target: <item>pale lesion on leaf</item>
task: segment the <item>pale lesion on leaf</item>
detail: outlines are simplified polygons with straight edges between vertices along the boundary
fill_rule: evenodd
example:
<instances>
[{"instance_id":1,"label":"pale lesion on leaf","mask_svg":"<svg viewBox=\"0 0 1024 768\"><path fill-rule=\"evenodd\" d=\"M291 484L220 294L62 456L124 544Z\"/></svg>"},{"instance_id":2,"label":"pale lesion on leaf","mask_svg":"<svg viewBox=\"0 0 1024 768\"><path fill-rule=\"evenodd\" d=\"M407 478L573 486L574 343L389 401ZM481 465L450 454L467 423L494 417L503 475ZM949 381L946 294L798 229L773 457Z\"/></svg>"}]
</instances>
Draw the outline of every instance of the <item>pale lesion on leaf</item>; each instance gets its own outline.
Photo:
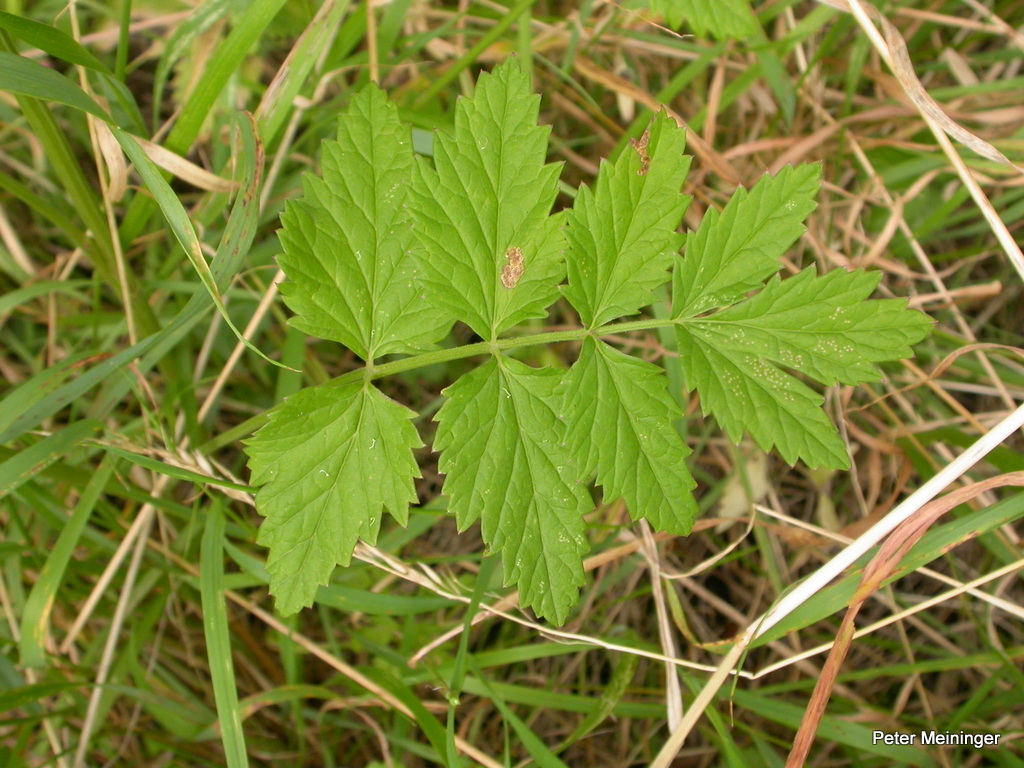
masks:
<instances>
[{"instance_id":1,"label":"pale lesion on leaf","mask_svg":"<svg viewBox=\"0 0 1024 768\"><path fill-rule=\"evenodd\" d=\"M501 281L503 286L507 289L511 289L515 288L524 272L524 261L521 248L514 246L508 248L505 255L506 262L501 274Z\"/></svg>"},{"instance_id":2,"label":"pale lesion on leaf","mask_svg":"<svg viewBox=\"0 0 1024 768\"><path fill-rule=\"evenodd\" d=\"M650 164L650 158L647 151L648 143L650 139L650 130L649 128L644 131L639 140L630 138L630 145L637 153L639 157L641 165L636 174L642 176L647 174Z\"/></svg>"}]
</instances>

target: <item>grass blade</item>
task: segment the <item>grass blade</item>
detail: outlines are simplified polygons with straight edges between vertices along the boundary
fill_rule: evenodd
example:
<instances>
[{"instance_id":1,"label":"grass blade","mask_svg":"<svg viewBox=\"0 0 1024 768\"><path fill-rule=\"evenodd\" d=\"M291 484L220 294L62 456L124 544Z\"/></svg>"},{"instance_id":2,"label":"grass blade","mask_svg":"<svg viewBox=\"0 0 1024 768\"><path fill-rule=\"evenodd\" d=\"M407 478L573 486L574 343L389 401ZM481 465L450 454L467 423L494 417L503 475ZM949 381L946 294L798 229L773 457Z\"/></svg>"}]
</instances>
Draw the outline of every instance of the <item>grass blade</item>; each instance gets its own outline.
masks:
<instances>
[{"instance_id":1,"label":"grass blade","mask_svg":"<svg viewBox=\"0 0 1024 768\"><path fill-rule=\"evenodd\" d=\"M71 516L63 527L27 600L22 614L20 643L19 648L22 666L30 668L43 666L45 661L43 645L46 627L69 562L97 502L112 473L113 463L108 461L102 464L92 476L81 496Z\"/></svg>"},{"instance_id":2,"label":"grass blade","mask_svg":"<svg viewBox=\"0 0 1024 768\"><path fill-rule=\"evenodd\" d=\"M0 500L8 494L30 479L43 469L58 460L80 442L102 428L101 422L91 419L77 422L45 438L0 464Z\"/></svg>"},{"instance_id":3,"label":"grass blade","mask_svg":"<svg viewBox=\"0 0 1024 768\"><path fill-rule=\"evenodd\" d=\"M4 29L15 37L38 49L67 62L103 72L109 72L108 68L72 37L53 26L9 13L0 11L0 29Z\"/></svg>"},{"instance_id":4,"label":"grass blade","mask_svg":"<svg viewBox=\"0 0 1024 768\"><path fill-rule=\"evenodd\" d=\"M195 484L201 487L211 485L251 493L256 491L251 487L219 478L199 473L111 445L102 445L103 449L109 453L122 457L139 466L163 475Z\"/></svg>"},{"instance_id":5,"label":"grass blade","mask_svg":"<svg viewBox=\"0 0 1024 768\"><path fill-rule=\"evenodd\" d=\"M22 56L0 51L0 88L16 94L66 105L93 115L107 122L112 122L112 118L89 96L85 92L66 77L31 60Z\"/></svg>"},{"instance_id":6,"label":"grass blade","mask_svg":"<svg viewBox=\"0 0 1024 768\"><path fill-rule=\"evenodd\" d=\"M81 362L86 356L72 357L39 374L0 402L0 443L8 442L37 425L131 362L145 355L138 365L140 372L148 371L160 362L171 347L178 343L199 320L209 306L207 293L197 293L164 329L103 361L68 383L58 387L72 364ZM241 147L238 154L244 188L238 193L211 269L217 286L226 286L228 280L236 271L247 253L256 233L259 211L259 190L262 176L263 152L251 120L240 120ZM114 407L128 389L130 381L126 380L112 388L107 399L95 405L94 414L100 417ZM55 382L37 388L36 384L53 377ZM53 119L44 109L44 116Z\"/></svg>"},{"instance_id":7,"label":"grass blade","mask_svg":"<svg viewBox=\"0 0 1024 768\"><path fill-rule=\"evenodd\" d=\"M487 691L489 697L506 721L513 729L523 745L541 768L568 768L565 763L552 753L534 732L507 706L503 700L477 668L470 657L467 662L477 675L480 682Z\"/></svg>"},{"instance_id":8,"label":"grass blade","mask_svg":"<svg viewBox=\"0 0 1024 768\"><path fill-rule=\"evenodd\" d=\"M230 633L223 589L223 547L225 523L221 499L214 499L210 507L201 544L200 563L200 585L204 630L215 699L228 768L247 768L248 761L231 653Z\"/></svg>"},{"instance_id":9,"label":"grass blade","mask_svg":"<svg viewBox=\"0 0 1024 768\"><path fill-rule=\"evenodd\" d=\"M132 136L111 125L113 134L140 174L159 206L173 233L185 252L223 319L242 344L272 365L283 367L281 363L272 360L242 335L230 318L213 275L203 255L198 237L181 202L158 168Z\"/></svg>"}]
</instances>

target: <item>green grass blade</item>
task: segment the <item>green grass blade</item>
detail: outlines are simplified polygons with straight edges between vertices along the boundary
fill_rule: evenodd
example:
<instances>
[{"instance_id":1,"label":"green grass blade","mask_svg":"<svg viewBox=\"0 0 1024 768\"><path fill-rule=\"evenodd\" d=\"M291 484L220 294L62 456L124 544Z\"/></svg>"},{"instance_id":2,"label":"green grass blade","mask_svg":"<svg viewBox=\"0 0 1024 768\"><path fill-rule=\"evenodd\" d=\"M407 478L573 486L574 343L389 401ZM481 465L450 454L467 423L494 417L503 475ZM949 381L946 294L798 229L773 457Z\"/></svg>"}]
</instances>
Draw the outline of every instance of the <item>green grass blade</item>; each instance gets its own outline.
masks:
<instances>
[{"instance_id":1,"label":"green grass blade","mask_svg":"<svg viewBox=\"0 0 1024 768\"><path fill-rule=\"evenodd\" d=\"M369 667L361 671L371 679L387 690L407 706L421 729L439 756L442 765L447 767L455 764L450 757L453 753L449 751L445 730L408 685L378 669Z\"/></svg>"},{"instance_id":2,"label":"green grass blade","mask_svg":"<svg viewBox=\"0 0 1024 768\"><path fill-rule=\"evenodd\" d=\"M415 104L417 108L422 107L429 102L464 70L468 67L496 40L534 4L535 0L520 0L462 56L445 70L422 95Z\"/></svg>"},{"instance_id":3,"label":"green grass blade","mask_svg":"<svg viewBox=\"0 0 1024 768\"><path fill-rule=\"evenodd\" d=\"M470 603L465 613L463 629L449 680L447 697L449 705L446 734L446 754L454 757L454 764L459 765L459 758L455 746L455 728L456 708L465 678L465 672L469 658L469 639L472 634L473 619L478 613L480 603L490 585L500 559L494 556L482 559Z\"/></svg>"},{"instance_id":4,"label":"green grass blade","mask_svg":"<svg viewBox=\"0 0 1024 768\"><path fill-rule=\"evenodd\" d=\"M164 144L167 149L183 156L187 155L215 101L232 75L238 72L242 60L284 4L286 0L254 0L241 9L236 24L224 42L217 47L216 53L207 64L195 89L190 95ZM129 208L121 227L121 236L128 241L134 240L152 213L151 201L138 197Z\"/></svg>"},{"instance_id":5,"label":"green grass blade","mask_svg":"<svg viewBox=\"0 0 1024 768\"><path fill-rule=\"evenodd\" d=\"M223 311L223 303L209 267L202 254L200 242L191 221L177 196L161 174L160 170L142 149L132 136L112 126L115 137L131 161L160 208L172 232L186 254L217 307Z\"/></svg>"},{"instance_id":6,"label":"green grass blade","mask_svg":"<svg viewBox=\"0 0 1024 768\"><path fill-rule=\"evenodd\" d=\"M608 718L627 692L628 688L634 677L639 663L639 655L624 653L617 661L607 685L598 701L598 708L585 717L559 747L556 751L561 752L587 735Z\"/></svg>"},{"instance_id":7,"label":"green grass blade","mask_svg":"<svg viewBox=\"0 0 1024 768\"><path fill-rule=\"evenodd\" d=\"M254 0L241 8L234 27L224 42L217 47L216 53L204 69L201 79L190 96L165 143L166 149L184 155L189 151L216 99L232 75L238 72L240 63L284 4L286 0Z\"/></svg>"},{"instance_id":8,"label":"green grass blade","mask_svg":"<svg viewBox=\"0 0 1024 768\"><path fill-rule=\"evenodd\" d=\"M124 82L126 77L132 9L132 4L129 0L121 4L120 26L119 31L115 62L115 76L118 81Z\"/></svg>"},{"instance_id":9,"label":"green grass blade","mask_svg":"<svg viewBox=\"0 0 1024 768\"><path fill-rule=\"evenodd\" d=\"M71 243L78 247L84 247L86 239L85 233L69 214L70 208L63 199L56 195L48 199L36 194L28 187L15 179L4 174L0 174L0 189L9 193L54 225ZM22 279L29 278L26 272Z\"/></svg>"},{"instance_id":10,"label":"green grass blade","mask_svg":"<svg viewBox=\"0 0 1024 768\"><path fill-rule=\"evenodd\" d=\"M102 429L101 423L91 418L73 424L47 437L13 456L0 464L0 499L30 479L43 469L58 460L80 442Z\"/></svg>"},{"instance_id":11,"label":"green grass blade","mask_svg":"<svg viewBox=\"0 0 1024 768\"><path fill-rule=\"evenodd\" d=\"M32 402L24 411L14 411L15 418L5 425L0 434L0 444L7 442L35 427L44 419L56 413L111 374L119 370L151 347L160 339L161 335L148 337L148 338L93 367L80 376L65 384L45 393L43 397L37 398L38 392L33 392L23 384L16 392L25 392L21 397ZM66 378L66 370L61 368L68 360L34 377L33 381L42 376L53 376L55 380ZM6 398L0 406L6 414ZM74 362L81 362L80 358Z\"/></svg>"},{"instance_id":12,"label":"green grass blade","mask_svg":"<svg viewBox=\"0 0 1024 768\"><path fill-rule=\"evenodd\" d=\"M759 47L754 51L765 79L775 96L787 125L791 125L794 118L796 106L796 95L793 82L781 58L772 48L767 38L760 30L756 38L759 38Z\"/></svg>"},{"instance_id":13,"label":"green grass blade","mask_svg":"<svg viewBox=\"0 0 1024 768\"><path fill-rule=\"evenodd\" d=\"M321 7L289 54L289 66L281 68L285 71L280 81L275 81L276 87L268 90L256 114L260 135L265 144L272 144L284 122L292 111L292 103L318 59L318 55L327 44L349 6L348 0L328 0Z\"/></svg>"},{"instance_id":14,"label":"green grass blade","mask_svg":"<svg viewBox=\"0 0 1024 768\"><path fill-rule=\"evenodd\" d=\"M894 573L885 583L890 583L924 566L964 542L1024 517L1024 493L1018 493L1010 498L941 525L933 526L905 556ZM860 559L841 580L819 592L777 625L753 642L750 647L756 647L777 639L791 631L804 627L829 616L848 606L861 580L863 566L877 550L872 550Z\"/></svg>"},{"instance_id":15,"label":"green grass blade","mask_svg":"<svg viewBox=\"0 0 1024 768\"><path fill-rule=\"evenodd\" d=\"M223 588L223 547L225 523L221 499L215 498L210 507L201 544L200 563L200 586L204 629L210 666L214 694L228 768L244 768L248 766L247 754L240 712L231 652L230 634Z\"/></svg>"},{"instance_id":16,"label":"green grass blade","mask_svg":"<svg viewBox=\"0 0 1024 768\"><path fill-rule=\"evenodd\" d=\"M490 699L519 738L521 743L541 768L569 768L556 755L552 753L534 732L508 707L500 696L476 667L471 658L468 658L469 664L486 690Z\"/></svg>"},{"instance_id":17,"label":"green grass blade","mask_svg":"<svg viewBox=\"0 0 1024 768\"><path fill-rule=\"evenodd\" d=\"M0 402L0 444L8 442L21 434L24 430L34 427L38 422L22 429L13 426L16 422L23 421L25 414L31 412L36 405L46 400L49 395L60 387L74 368L87 357L85 353L71 356L40 372L13 389L8 391Z\"/></svg>"},{"instance_id":18,"label":"green grass blade","mask_svg":"<svg viewBox=\"0 0 1024 768\"><path fill-rule=\"evenodd\" d=\"M0 11L0 28L5 30L15 37L38 49L67 62L103 72L109 72L108 68L72 37L51 25L45 24L6 12Z\"/></svg>"},{"instance_id":19,"label":"green grass blade","mask_svg":"<svg viewBox=\"0 0 1024 768\"><path fill-rule=\"evenodd\" d=\"M240 140L236 149L234 162L238 172L240 185L226 223L221 240L216 250L211 268L216 285L223 291L234 276L252 245L260 220L260 193L263 179L264 153L254 118L248 113L237 113L237 125Z\"/></svg>"},{"instance_id":20,"label":"green grass blade","mask_svg":"<svg viewBox=\"0 0 1024 768\"><path fill-rule=\"evenodd\" d=\"M14 709L27 708L48 697L60 694L79 687L78 683L39 683L41 684L14 686L10 687L0 685L0 713L7 712Z\"/></svg>"},{"instance_id":21,"label":"green grass blade","mask_svg":"<svg viewBox=\"0 0 1024 768\"><path fill-rule=\"evenodd\" d=\"M141 130L143 125L140 114L131 93L123 84L123 71L117 80L111 80L111 70L76 40L54 26L0 11L0 28L5 30L15 37L59 59L100 73L103 86L132 121L135 129ZM123 70L122 59L123 44L118 56L119 68ZM130 4L125 3L125 8L130 9ZM52 74L58 74L45 67Z\"/></svg>"},{"instance_id":22,"label":"green grass blade","mask_svg":"<svg viewBox=\"0 0 1024 768\"><path fill-rule=\"evenodd\" d=\"M16 94L66 105L93 115L107 122L112 122L112 118L89 96L68 78L25 57L0 51L0 89Z\"/></svg>"},{"instance_id":23,"label":"green grass blade","mask_svg":"<svg viewBox=\"0 0 1024 768\"><path fill-rule=\"evenodd\" d=\"M131 92L124 83L112 76L105 73L97 73L96 78L99 82L99 88L109 104L116 123L121 127L140 135L146 135L148 131L137 102Z\"/></svg>"},{"instance_id":24,"label":"green grass blade","mask_svg":"<svg viewBox=\"0 0 1024 768\"><path fill-rule=\"evenodd\" d=\"M396 616L421 615L452 606L452 601L447 598L438 596L418 596L387 594L378 594L372 591L332 584L320 588L317 593L316 604L324 605L346 613L358 613L373 616Z\"/></svg>"},{"instance_id":25,"label":"green grass blade","mask_svg":"<svg viewBox=\"0 0 1024 768\"><path fill-rule=\"evenodd\" d=\"M111 125L112 133L131 160L159 206L173 233L185 252L224 321L242 344L272 365L283 367L279 362L272 360L241 334L228 314L215 279L203 255L198 237L189 217L177 196L156 165L149 158L132 136Z\"/></svg>"},{"instance_id":26,"label":"green grass blade","mask_svg":"<svg viewBox=\"0 0 1024 768\"><path fill-rule=\"evenodd\" d=\"M102 445L103 449L109 453L122 457L137 465L163 475L195 484L201 487L211 485L247 492L254 493L255 489L245 485L206 475L162 462L158 460L110 445Z\"/></svg>"},{"instance_id":27,"label":"green grass blade","mask_svg":"<svg viewBox=\"0 0 1024 768\"><path fill-rule=\"evenodd\" d=\"M63 381L72 365L84 359L86 355L70 358L34 377L30 382L54 381L36 391L35 385L24 384L0 402L0 444L10 441L27 430L35 428L42 420L52 415L131 362L145 355L138 365L140 372L148 371L160 362L170 349L181 340L200 319L209 307L209 298L205 292L196 294L164 329L96 365L63 386L56 386ZM256 232L259 212L259 194L263 157L251 120L241 120L240 124L241 146L238 153L243 189L238 193L211 269L217 284L224 287L238 268L248 251ZM111 388L110 397L95 405L94 414L100 417L114 407L131 385L126 378L120 385Z\"/></svg>"},{"instance_id":28,"label":"green grass blade","mask_svg":"<svg viewBox=\"0 0 1024 768\"><path fill-rule=\"evenodd\" d=\"M872 727L825 714L818 729L818 739L845 745L863 754L874 755L885 759L889 765L916 766L923 768L933 768L936 764L933 758L919 746L887 745L873 742ZM759 692L737 689L733 694L736 705L795 731L804 717L804 708L782 701L779 696L765 696Z\"/></svg>"},{"instance_id":29,"label":"green grass blade","mask_svg":"<svg viewBox=\"0 0 1024 768\"><path fill-rule=\"evenodd\" d=\"M48 281L36 282L19 289L14 290L0 297L0 316L8 313L18 306L35 298L52 293L63 293L82 298L82 294L77 289L88 285L90 281L82 280L71 280L67 281Z\"/></svg>"},{"instance_id":30,"label":"green grass blade","mask_svg":"<svg viewBox=\"0 0 1024 768\"><path fill-rule=\"evenodd\" d=\"M65 189L72 205L93 237L84 249L94 259L96 268L104 284L114 286L120 283L114 255L113 241L102 202L92 184L86 176L81 163L64 132L47 105L35 97L18 93L17 100L31 130L43 148L54 175ZM150 305L138 297L138 290L133 273L128 272L128 287L132 310L142 332L151 334L158 329ZM5 30L0 29L0 53L13 55L16 50L13 41ZM58 87L61 91L77 87L62 77ZM15 67L24 67L21 63L15 62ZM0 65L0 77L4 68Z\"/></svg>"},{"instance_id":31,"label":"green grass blade","mask_svg":"<svg viewBox=\"0 0 1024 768\"><path fill-rule=\"evenodd\" d=\"M25 604L21 621L21 632L19 649L22 667L30 668L43 666L45 659L43 644L47 624L69 562L97 502L113 471L113 463L108 461L102 464L92 476L81 496L71 516L63 527L53 547Z\"/></svg>"},{"instance_id":32,"label":"green grass blade","mask_svg":"<svg viewBox=\"0 0 1024 768\"><path fill-rule=\"evenodd\" d=\"M153 97L153 123L159 123L159 112L164 100L166 85L175 64L187 54L187 48L195 39L213 26L230 8L232 0L211 0L198 5L185 21L178 25L163 44L163 51L154 74Z\"/></svg>"}]
</instances>

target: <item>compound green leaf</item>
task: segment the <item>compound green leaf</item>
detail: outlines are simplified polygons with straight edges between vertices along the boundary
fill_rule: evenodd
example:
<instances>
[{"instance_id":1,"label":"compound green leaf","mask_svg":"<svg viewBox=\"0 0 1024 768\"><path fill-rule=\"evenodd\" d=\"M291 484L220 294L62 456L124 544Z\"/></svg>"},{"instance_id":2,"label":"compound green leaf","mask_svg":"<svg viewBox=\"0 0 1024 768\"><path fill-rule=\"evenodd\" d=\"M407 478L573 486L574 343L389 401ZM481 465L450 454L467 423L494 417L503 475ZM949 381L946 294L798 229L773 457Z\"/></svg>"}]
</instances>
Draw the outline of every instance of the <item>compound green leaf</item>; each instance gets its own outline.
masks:
<instances>
[{"instance_id":1,"label":"compound green leaf","mask_svg":"<svg viewBox=\"0 0 1024 768\"><path fill-rule=\"evenodd\" d=\"M420 351L444 336L452 321L426 301L420 278L420 259L406 200L413 164L410 130L400 122L396 106L373 84L359 92L339 119L337 140L323 143L322 179L306 175L301 199L289 202L282 218L281 241L285 251L278 260L291 281L281 285L285 301L295 313L291 324L311 335L340 342L367 361L387 353Z\"/></svg>"},{"instance_id":2,"label":"compound green leaf","mask_svg":"<svg viewBox=\"0 0 1024 768\"><path fill-rule=\"evenodd\" d=\"M676 231L691 198L680 193L691 159L682 155L685 144L685 131L662 112L654 120L642 138L621 154L614 165L602 161L594 192L583 185L567 218L568 260L568 285L562 290L587 327L596 327L616 318L633 314L654 301L654 289L669 279L668 272L683 241Z\"/></svg>"},{"instance_id":3,"label":"compound green leaf","mask_svg":"<svg viewBox=\"0 0 1024 768\"><path fill-rule=\"evenodd\" d=\"M412 156L411 139L384 95L373 87L356 95L340 121L338 140L324 148L324 180L307 179L303 196L285 210L282 265L292 281L283 289L300 329L340 341L373 365L378 356L428 349L458 319L489 341L527 319L543 317L561 289L590 330L644 309L674 268L672 316L649 325L675 325L685 383L735 442L747 431L765 451L775 447L787 461L837 468L849 465L843 443L821 408L823 398L793 374L827 385L878 379L876 364L910 354L909 346L925 336L929 320L894 300L868 300L879 278L858 272L816 275L813 268L781 281L779 258L803 231L803 219L813 209L820 173L818 166L790 168L736 193L723 211L710 210L678 259L678 226L689 199L679 191L688 169L683 132L663 114L612 164L603 164L593 191L583 187L571 212L551 216L559 168L545 164L548 129L537 126L538 104L527 75L513 58L480 78L474 97L456 104L454 133L436 137L433 162ZM502 558L505 583L518 586L522 603L557 624L566 620L583 582L582 558L587 548L583 515L593 507L585 483L595 476L606 498L623 497L635 519L645 517L658 529L686 535L696 514L685 444L674 426L679 414L660 368L617 351L584 329L564 336L584 339L580 357L570 370L535 369L499 353L446 388L435 441L446 494L461 530L480 519L483 539ZM358 540L375 541L384 510L404 523L419 471L412 451L421 445L409 412L368 384L378 367L361 382L306 389L279 406L247 445L257 506L264 518L258 542L270 548L267 566L279 609L286 614L311 603L337 563L347 564ZM713 14L736 4L731 0L712 10L693 0L688 5ZM690 20L724 35L727 23ZM447 353L409 362L434 364Z\"/></svg>"},{"instance_id":4,"label":"compound green leaf","mask_svg":"<svg viewBox=\"0 0 1024 768\"><path fill-rule=\"evenodd\" d=\"M393 401L368 384L358 383L340 387L327 385L301 390L271 412L269 422L247 442L253 485L262 486L256 496L257 509L266 518L260 527L257 543L270 548L267 565L278 610L285 616L313 603L318 585L326 584L336 564L347 565L358 539L375 543L383 508L404 525L408 516L408 505L416 501L413 478L421 476L412 452L423 445L410 419L417 414Z\"/></svg>"},{"instance_id":5,"label":"compound green leaf","mask_svg":"<svg viewBox=\"0 0 1024 768\"><path fill-rule=\"evenodd\" d=\"M697 231L687 236L684 259L673 271L673 314L674 318L688 318L708 310L732 304L749 291L760 287L765 280L781 268L780 258L804 230L803 221L816 205L814 199L819 186L821 167L816 164L785 168L774 177L765 175L749 193L740 187L721 213L712 208L706 212Z\"/></svg>"},{"instance_id":6,"label":"compound green leaf","mask_svg":"<svg viewBox=\"0 0 1024 768\"><path fill-rule=\"evenodd\" d=\"M424 278L432 286L435 303L469 326L484 339L492 339L505 330L529 318L545 317L547 308L558 296L558 286L565 274L559 216L548 216L556 195L559 165L545 163L549 127L538 127L539 97L531 91L530 77L513 57L490 73L481 75L473 99L461 98L456 107L454 135L439 133L434 140L434 165L419 157L409 204L416 222L416 235L427 250Z\"/></svg>"},{"instance_id":7,"label":"compound green leaf","mask_svg":"<svg viewBox=\"0 0 1024 768\"><path fill-rule=\"evenodd\" d=\"M448 399L438 413L435 449L441 451L439 469L447 475L443 488L461 531L480 518L483 538L492 552L502 553L505 585L517 583L521 604L532 607L537 614L561 625L576 600L578 587L583 584L582 557L586 550L583 515L592 505L582 485L577 483L573 457L565 446L563 426L557 416L561 399L556 391L563 374L555 369L533 369L513 359L492 357L486 364L466 374L443 392Z\"/></svg>"},{"instance_id":8,"label":"compound green leaf","mask_svg":"<svg viewBox=\"0 0 1024 768\"><path fill-rule=\"evenodd\" d=\"M564 380L561 419L565 421L568 447L574 456L585 457L579 471L583 479L589 478L596 470L597 482L603 486L606 500L623 497L633 519L646 518L656 529L682 535L689 534L698 509L691 493L695 483L685 463L689 450L671 422L682 415L667 391L668 380L662 368L618 351L589 336L584 342L580 356Z\"/></svg>"},{"instance_id":9,"label":"compound green leaf","mask_svg":"<svg viewBox=\"0 0 1024 768\"><path fill-rule=\"evenodd\" d=\"M881 273L834 271L818 277L813 266L786 280L773 277L764 289L749 299L708 317L687 321L686 327L709 344L754 354L778 364L801 372L825 385L848 384L881 380L876 363L912 356L910 346L926 336L933 322L923 313L906 310L906 300L866 300L880 281Z\"/></svg>"}]
</instances>

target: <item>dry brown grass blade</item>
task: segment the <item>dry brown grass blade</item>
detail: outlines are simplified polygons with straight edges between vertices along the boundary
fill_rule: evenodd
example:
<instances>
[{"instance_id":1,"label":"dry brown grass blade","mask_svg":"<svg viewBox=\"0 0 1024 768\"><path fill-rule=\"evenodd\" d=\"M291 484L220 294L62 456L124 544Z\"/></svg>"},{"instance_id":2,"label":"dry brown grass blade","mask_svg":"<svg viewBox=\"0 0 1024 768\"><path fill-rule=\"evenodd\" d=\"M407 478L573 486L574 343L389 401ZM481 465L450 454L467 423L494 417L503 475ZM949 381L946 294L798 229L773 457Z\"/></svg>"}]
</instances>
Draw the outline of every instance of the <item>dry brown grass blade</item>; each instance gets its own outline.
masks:
<instances>
[{"instance_id":1,"label":"dry brown grass blade","mask_svg":"<svg viewBox=\"0 0 1024 768\"><path fill-rule=\"evenodd\" d=\"M235 191L239 186L237 182L223 178L168 150L162 146L136 135L134 138L153 162L162 169L197 188L217 193L229 193Z\"/></svg>"},{"instance_id":2,"label":"dry brown grass blade","mask_svg":"<svg viewBox=\"0 0 1024 768\"><path fill-rule=\"evenodd\" d=\"M804 765L814 740L815 733L826 708L834 685L852 643L855 631L854 620L862 604L862 602L850 605L837 634L837 637L816 684L784 768L799 768Z\"/></svg>"},{"instance_id":3,"label":"dry brown grass blade","mask_svg":"<svg viewBox=\"0 0 1024 768\"><path fill-rule=\"evenodd\" d=\"M909 550L918 542L936 520L953 508L991 489L1009 485L1024 486L1024 472L1014 472L971 484L925 505L912 517L906 520L889 535L864 570L860 584L847 610L833 646L816 684L787 761L785 768L801 768L805 763L840 670L852 644L855 631L855 619L864 603L893 573Z\"/></svg>"},{"instance_id":4,"label":"dry brown grass blade","mask_svg":"<svg viewBox=\"0 0 1024 768\"><path fill-rule=\"evenodd\" d=\"M880 25L884 36L885 48L889 51L890 66L909 98L920 112L930 118L947 134L981 156L1024 173L1024 168L1015 164L988 142L965 128L948 116L937 101L931 97L916 75L906 44L898 30L884 15L871 5L852 0L852 4L847 0L817 0L822 3L838 10L856 15L860 9L872 20Z\"/></svg>"},{"instance_id":5,"label":"dry brown grass blade","mask_svg":"<svg viewBox=\"0 0 1024 768\"><path fill-rule=\"evenodd\" d=\"M647 563L651 578L652 594L655 604L660 644L665 655L674 658L678 655L671 621L665 599L662 581L660 556L656 547L650 526L646 520L642 520L640 526L642 534L642 553ZM682 719L684 707L682 694L677 671L673 665L666 664L665 674L666 688L666 699L669 727L673 730L678 727Z\"/></svg>"},{"instance_id":6,"label":"dry brown grass blade","mask_svg":"<svg viewBox=\"0 0 1024 768\"><path fill-rule=\"evenodd\" d=\"M121 201L127 188L128 169L124 153L110 129L106 123L90 116L88 118L96 132L97 144L106 165L108 176L108 181L106 195L109 200L115 202Z\"/></svg>"},{"instance_id":7,"label":"dry brown grass blade","mask_svg":"<svg viewBox=\"0 0 1024 768\"><path fill-rule=\"evenodd\" d=\"M906 367L917 376L912 383L890 391L855 410L864 410L885 399L923 385L928 386L940 396L946 399L951 408L960 413L966 421L982 432L983 430L975 415L967 411L954 400L948 399L944 390L936 384L944 373L962 356L971 353L978 353L983 363L988 363L988 358L979 353L988 350L1010 352L1024 359L1024 349L1008 345L986 342L979 342L966 345L950 353L929 373L925 374L909 361L905 362ZM873 450L884 453L893 453L897 452L893 444L881 441L852 425L850 429L859 431L858 439L869 444ZM988 290L985 286L974 286L973 288ZM950 294L964 295L954 290ZM908 305L915 306L915 302L911 301Z\"/></svg>"},{"instance_id":8,"label":"dry brown grass blade","mask_svg":"<svg viewBox=\"0 0 1024 768\"><path fill-rule=\"evenodd\" d=\"M890 45L874 25L871 18L877 18L884 28L889 23L877 10L865 5L862 0L817 0L822 3L852 14L890 68L897 74L908 95L916 94L911 100L977 205L1010 261L1020 276L1024 279L1024 253L996 211L950 140L949 127L956 125L956 136L973 149L979 151L976 142L969 142L961 136L960 131L966 131L949 119L938 105L924 90L911 67L907 70L908 58L898 65L896 60L900 57L890 49ZM898 32L894 28L886 33L889 38L895 37L906 54L905 46ZM1024 173L1023 169L1006 160L1009 166ZM994 157L990 152L981 152L987 157ZM942 118L933 114L936 108ZM968 132L976 141L983 141ZM1007 405L1011 402L1007 396ZM994 152L998 152L986 144Z\"/></svg>"},{"instance_id":9,"label":"dry brown grass blade","mask_svg":"<svg viewBox=\"0 0 1024 768\"><path fill-rule=\"evenodd\" d=\"M995 343L975 343L963 347L954 351L945 357L933 371L930 375L930 379L936 379L944 373L959 357L972 352L982 350L1000 350L1012 353L1020 357L1024 358L1024 349L1014 346Z\"/></svg>"}]
</instances>

